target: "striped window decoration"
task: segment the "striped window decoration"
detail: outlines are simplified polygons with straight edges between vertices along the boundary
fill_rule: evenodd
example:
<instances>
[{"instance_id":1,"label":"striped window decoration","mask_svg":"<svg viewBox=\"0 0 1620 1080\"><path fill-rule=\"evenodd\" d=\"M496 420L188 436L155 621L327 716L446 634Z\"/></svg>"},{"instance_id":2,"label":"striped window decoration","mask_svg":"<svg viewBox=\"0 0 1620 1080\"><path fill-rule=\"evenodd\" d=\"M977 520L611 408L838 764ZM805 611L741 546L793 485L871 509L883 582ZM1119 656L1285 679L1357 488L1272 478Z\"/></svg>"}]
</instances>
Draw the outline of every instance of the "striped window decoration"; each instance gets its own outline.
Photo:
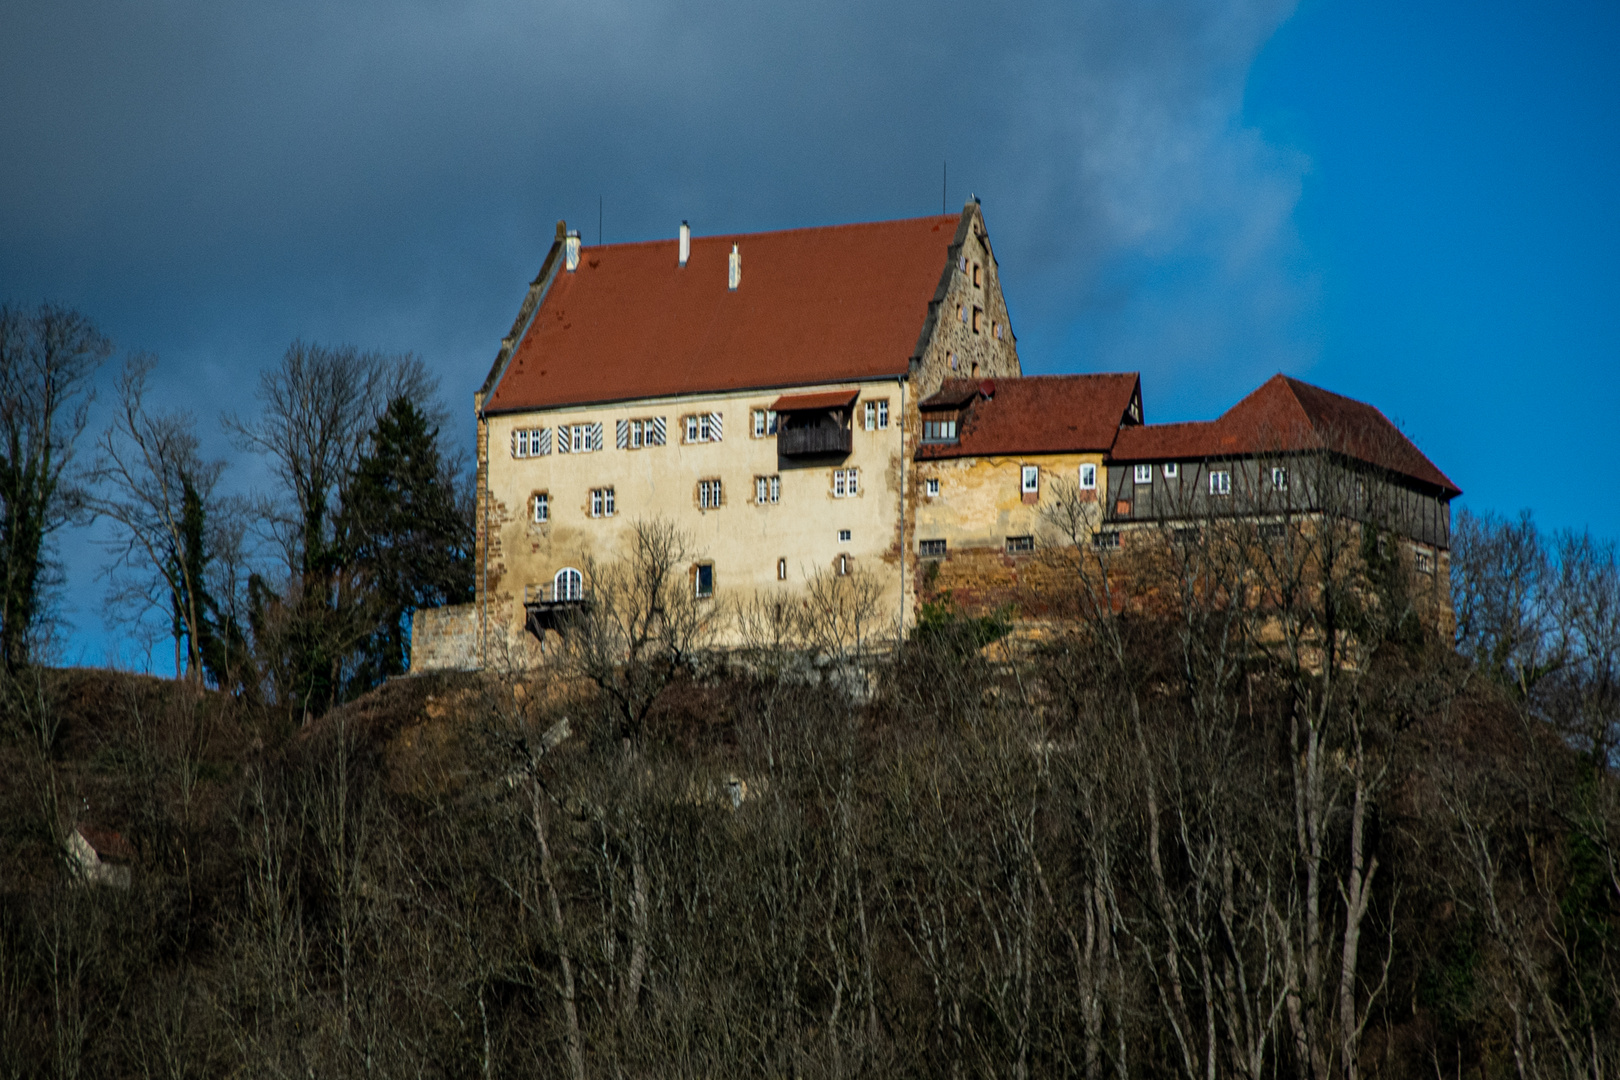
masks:
<instances>
[{"instance_id":1,"label":"striped window decoration","mask_svg":"<svg viewBox=\"0 0 1620 1080\"><path fill-rule=\"evenodd\" d=\"M511 455L515 458L526 458L544 455L550 453L551 432L549 428L536 428L532 429L515 429L511 435Z\"/></svg>"},{"instance_id":2,"label":"striped window decoration","mask_svg":"<svg viewBox=\"0 0 1620 1080\"><path fill-rule=\"evenodd\" d=\"M667 436L667 426L665 417L660 416L652 418L652 434L648 441L649 445L662 446L666 444Z\"/></svg>"},{"instance_id":3,"label":"striped window decoration","mask_svg":"<svg viewBox=\"0 0 1620 1080\"><path fill-rule=\"evenodd\" d=\"M630 448L630 421L626 419L621 419L616 421L616 447L621 450Z\"/></svg>"}]
</instances>

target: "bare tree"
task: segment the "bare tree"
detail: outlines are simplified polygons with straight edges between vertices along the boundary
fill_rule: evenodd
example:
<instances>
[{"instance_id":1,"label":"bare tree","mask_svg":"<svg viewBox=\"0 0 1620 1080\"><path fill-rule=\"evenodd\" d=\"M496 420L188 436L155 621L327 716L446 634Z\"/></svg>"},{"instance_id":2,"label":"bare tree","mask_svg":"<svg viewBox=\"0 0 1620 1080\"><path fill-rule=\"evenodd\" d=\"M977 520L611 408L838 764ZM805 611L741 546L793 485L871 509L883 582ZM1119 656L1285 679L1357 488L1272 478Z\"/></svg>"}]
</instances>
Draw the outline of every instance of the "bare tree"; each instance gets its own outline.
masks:
<instances>
[{"instance_id":1,"label":"bare tree","mask_svg":"<svg viewBox=\"0 0 1620 1080\"><path fill-rule=\"evenodd\" d=\"M87 422L91 376L111 352L111 344L89 319L74 310L47 303L33 309L0 306L0 660L11 670L28 663L40 615L48 537L82 509L82 491L69 480L74 444Z\"/></svg>"},{"instance_id":2,"label":"bare tree","mask_svg":"<svg viewBox=\"0 0 1620 1080\"><path fill-rule=\"evenodd\" d=\"M114 420L98 440L97 464L91 474L99 488L89 505L117 526L112 573L124 572L119 597L136 604L136 619L154 610L166 617L174 643L176 677L184 675L200 686L204 677L205 643L210 633L207 571L209 526L222 510L213 493L224 467L223 461L202 459L192 417L184 412L158 412L147 407L148 380L157 360L142 353L127 361L118 384L118 409Z\"/></svg>"}]
</instances>

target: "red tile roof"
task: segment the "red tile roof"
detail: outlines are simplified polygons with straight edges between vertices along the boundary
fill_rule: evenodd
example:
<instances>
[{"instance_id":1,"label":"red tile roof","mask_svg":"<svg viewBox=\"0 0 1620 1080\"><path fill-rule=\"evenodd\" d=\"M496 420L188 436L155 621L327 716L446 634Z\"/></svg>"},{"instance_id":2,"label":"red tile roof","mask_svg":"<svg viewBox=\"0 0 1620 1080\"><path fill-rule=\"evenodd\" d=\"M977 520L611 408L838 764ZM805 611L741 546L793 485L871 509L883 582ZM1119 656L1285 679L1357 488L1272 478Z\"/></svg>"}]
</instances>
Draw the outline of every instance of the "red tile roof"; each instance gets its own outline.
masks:
<instances>
[{"instance_id":1,"label":"red tile roof","mask_svg":"<svg viewBox=\"0 0 1620 1080\"><path fill-rule=\"evenodd\" d=\"M1120 462L1206 458L1325 449L1342 453L1431 485L1454 497L1461 491L1378 410L1372 406L1280 374L1269 380L1214 421L1143 426L1122 430L1110 456Z\"/></svg>"},{"instance_id":2,"label":"red tile roof","mask_svg":"<svg viewBox=\"0 0 1620 1080\"><path fill-rule=\"evenodd\" d=\"M958 214L933 217L754 234L692 238L688 265L679 267L677 239L584 248L576 272L559 269L486 404L490 413L690 393L806 385L905 376L962 219ZM728 288L728 258L734 243L741 255L741 281L736 291Z\"/></svg>"},{"instance_id":3,"label":"red tile roof","mask_svg":"<svg viewBox=\"0 0 1620 1080\"><path fill-rule=\"evenodd\" d=\"M969 388L976 393L959 425L957 444L925 444L918 449L918 458L935 459L969 456L1077 452L1105 452L1113 445L1133 401L1139 400L1140 386L1136 373L1023 377L982 381L950 380L926 403L947 404Z\"/></svg>"},{"instance_id":4,"label":"red tile roof","mask_svg":"<svg viewBox=\"0 0 1620 1080\"><path fill-rule=\"evenodd\" d=\"M859 392L855 390L843 390L818 393L781 396L769 407L774 411L781 412L819 410L846 407L854 402Z\"/></svg>"}]
</instances>

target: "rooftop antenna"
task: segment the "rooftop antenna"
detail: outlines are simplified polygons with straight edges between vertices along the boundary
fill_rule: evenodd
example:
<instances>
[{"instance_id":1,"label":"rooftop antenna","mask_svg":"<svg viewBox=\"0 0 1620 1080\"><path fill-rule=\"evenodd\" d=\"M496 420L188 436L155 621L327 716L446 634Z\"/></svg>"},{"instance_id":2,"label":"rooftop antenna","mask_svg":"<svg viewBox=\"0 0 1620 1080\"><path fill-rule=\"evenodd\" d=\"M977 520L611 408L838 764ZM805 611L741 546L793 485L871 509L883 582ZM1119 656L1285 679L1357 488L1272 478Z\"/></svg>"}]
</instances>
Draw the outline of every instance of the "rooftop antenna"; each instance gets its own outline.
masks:
<instances>
[{"instance_id":1,"label":"rooftop antenna","mask_svg":"<svg viewBox=\"0 0 1620 1080\"><path fill-rule=\"evenodd\" d=\"M947 214L948 160L942 162L942 215Z\"/></svg>"},{"instance_id":2,"label":"rooftop antenna","mask_svg":"<svg viewBox=\"0 0 1620 1080\"><path fill-rule=\"evenodd\" d=\"M598 245L602 246L603 242L602 235L603 207L603 198L599 193L599 230Z\"/></svg>"}]
</instances>

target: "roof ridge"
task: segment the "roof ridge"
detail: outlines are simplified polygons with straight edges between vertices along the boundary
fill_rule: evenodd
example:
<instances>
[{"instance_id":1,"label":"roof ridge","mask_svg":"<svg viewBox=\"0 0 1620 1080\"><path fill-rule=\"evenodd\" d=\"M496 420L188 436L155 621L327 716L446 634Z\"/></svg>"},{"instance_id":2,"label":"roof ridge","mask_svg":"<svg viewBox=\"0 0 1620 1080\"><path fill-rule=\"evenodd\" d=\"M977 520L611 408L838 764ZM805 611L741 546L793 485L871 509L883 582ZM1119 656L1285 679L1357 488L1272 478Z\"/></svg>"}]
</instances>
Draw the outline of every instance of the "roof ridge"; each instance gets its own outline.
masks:
<instances>
[{"instance_id":1,"label":"roof ridge","mask_svg":"<svg viewBox=\"0 0 1620 1080\"><path fill-rule=\"evenodd\" d=\"M844 222L826 225L811 225L758 231L715 234L700 234L694 231L691 235L691 242L708 241L734 241L750 237L774 237L807 232L829 232L889 225L903 225L926 221L955 221L961 214L944 214L895 219L884 219L861 222ZM639 248L663 244L679 244L678 235L665 238L623 241L593 245L581 244L581 251L605 251L613 249Z\"/></svg>"}]
</instances>

